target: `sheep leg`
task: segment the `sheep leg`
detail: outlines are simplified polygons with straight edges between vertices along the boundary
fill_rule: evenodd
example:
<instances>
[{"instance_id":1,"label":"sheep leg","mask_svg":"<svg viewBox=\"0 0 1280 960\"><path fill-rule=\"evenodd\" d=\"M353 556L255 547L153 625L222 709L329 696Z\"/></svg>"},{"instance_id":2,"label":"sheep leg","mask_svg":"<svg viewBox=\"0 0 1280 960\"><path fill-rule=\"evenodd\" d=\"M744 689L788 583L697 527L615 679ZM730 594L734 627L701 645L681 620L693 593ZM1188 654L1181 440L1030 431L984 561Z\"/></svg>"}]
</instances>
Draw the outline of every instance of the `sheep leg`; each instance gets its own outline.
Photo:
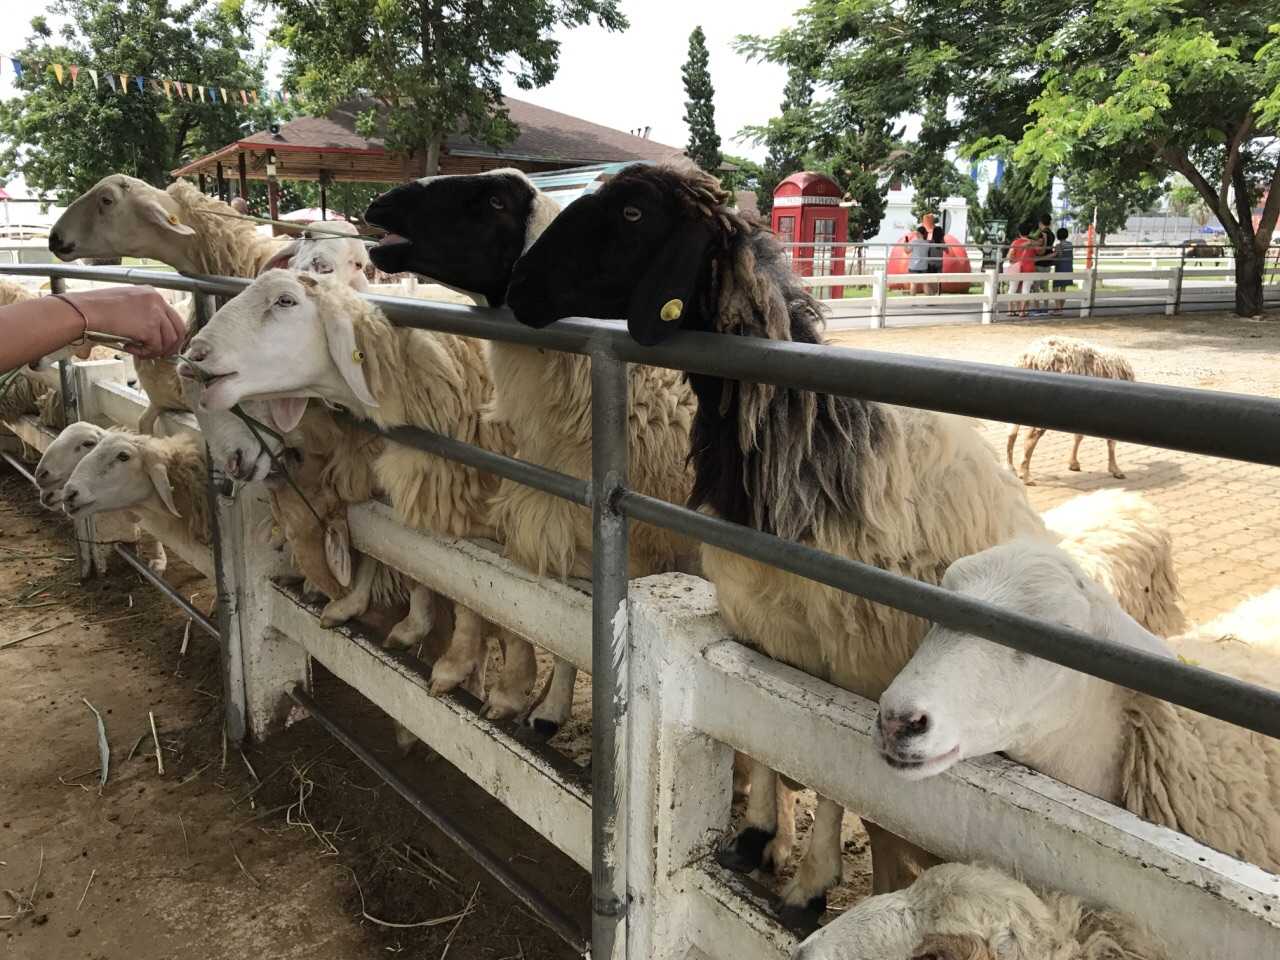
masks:
<instances>
[{"instance_id":1,"label":"sheep leg","mask_svg":"<svg viewBox=\"0 0 1280 960\"><path fill-rule=\"evenodd\" d=\"M868 835L872 856L873 883L872 894L890 893L907 888L928 868L942 862L931 854L919 847L865 819L863 823Z\"/></svg>"},{"instance_id":2,"label":"sheep leg","mask_svg":"<svg viewBox=\"0 0 1280 960\"><path fill-rule=\"evenodd\" d=\"M150 402L146 409L140 416L138 424L138 432L145 435L152 434L160 412L160 409Z\"/></svg>"},{"instance_id":3,"label":"sheep leg","mask_svg":"<svg viewBox=\"0 0 1280 960\"><path fill-rule=\"evenodd\" d=\"M1017 438L1021 427L1017 424L1010 424L1007 437L1007 449L1006 447L1007 463L1010 470L1017 472L1013 461L1013 456Z\"/></svg>"},{"instance_id":4,"label":"sheep leg","mask_svg":"<svg viewBox=\"0 0 1280 960\"><path fill-rule=\"evenodd\" d=\"M484 622L475 612L461 605L455 605L454 629L446 653L436 661L432 668L430 690L433 696L443 696L463 684L483 666L485 654L484 631Z\"/></svg>"},{"instance_id":5,"label":"sheep leg","mask_svg":"<svg viewBox=\"0 0 1280 960\"><path fill-rule=\"evenodd\" d=\"M152 538L148 536L146 539L150 542L153 547L151 558L147 563L148 567L158 576L162 576L165 572L167 568L167 555L162 541L157 538ZM141 544L141 537L138 542Z\"/></svg>"},{"instance_id":6,"label":"sheep leg","mask_svg":"<svg viewBox=\"0 0 1280 960\"><path fill-rule=\"evenodd\" d=\"M733 839L718 851L717 859L720 864L736 872L749 873L759 869L774 871L781 869L789 859L794 838L794 794L768 766L752 759L750 776L751 790L748 796L745 825Z\"/></svg>"},{"instance_id":7,"label":"sheep leg","mask_svg":"<svg viewBox=\"0 0 1280 960\"><path fill-rule=\"evenodd\" d=\"M545 697L534 708L525 722L543 737L550 740L570 718L577 671L574 666L556 657L554 662L551 680Z\"/></svg>"},{"instance_id":8,"label":"sheep leg","mask_svg":"<svg viewBox=\"0 0 1280 960\"><path fill-rule=\"evenodd\" d=\"M350 589L345 595L331 600L322 611L320 620L323 627L330 628L348 621L365 613L369 607L373 584L378 567L378 562L368 555L361 555L357 562L354 579Z\"/></svg>"},{"instance_id":9,"label":"sheep leg","mask_svg":"<svg viewBox=\"0 0 1280 960\"><path fill-rule=\"evenodd\" d=\"M1047 431L1043 428L1036 427L1029 430L1028 435L1024 444L1023 455L1019 476L1027 486L1035 485L1030 472L1030 462L1036 446L1041 438Z\"/></svg>"},{"instance_id":10,"label":"sheep leg","mask_svg":"<svg viewBox=\"0 0 1280 960\"><path fill-rule=\"evenodd\" d=\"M509 632L503 631L504 665L497 682L490 692L483 716L493 720L505 719L516 716L525 709L529 693L536 682L537 665L533 645Z\"/></svg>"},{"instance_id":11,"label":"sheep leg","mask_svg":"<svg viewBox=\"0 0 1280 960\"><path fill-rule=\"evenodd\" d=\"M1075 472L1081 472L1081 467L1078 458L1078 451L1083 438L1082 434L1076 434L1073 440L1073 444L1068 465L1068 469Z\"/></svg>"},{"instance_id":12,"label":"sheep leg","mask_svg":"<svg viewBox=\"0 0 1280 960\"><path fill-rule=\"evenodd\" d=\"M751 789L751 759L746 755L735 751L733 761L733 793L735 798L749 796Z\"/></svg>"},{"instance_id":13,"label":"sheep leg","mask_svg":"<svg viewBox=\"0 0 1280 960\"><path fill-rule=\"evenodd\" d=\"M1117 443L1113 440L1107 439L1108 451L1108 469L1113 478L1120 479L1125 479L1126 475L1121 471L1116 460L1115 448Z\"/></svg>"},{"instance_id":14,"label":"sheep leg","mask_svg":"<svg viewBox=\"0 0 1280 960\"><path fill-rule=\"evenodd\" d=\"M842 829L844 808L835 802L820 795L808 850L795 877L784 892L779 907L779 916L787 926L808 931L816 927L827 906L827 892L839 884L842 876Z\"/></svg>"},{"instance_id":15,"label":"sheep leg","mask_svg":"<svg viewBox=\"0 0 1280 960\"><path fill-rule=\"evenodd\" d=\"M408 615L391 629L384 643L385 648L412 649L425 640L430 632L433 622L433 595L430 589L419 584L414 584L410 591L410 607Z\"/></svg>"}]
</instances>

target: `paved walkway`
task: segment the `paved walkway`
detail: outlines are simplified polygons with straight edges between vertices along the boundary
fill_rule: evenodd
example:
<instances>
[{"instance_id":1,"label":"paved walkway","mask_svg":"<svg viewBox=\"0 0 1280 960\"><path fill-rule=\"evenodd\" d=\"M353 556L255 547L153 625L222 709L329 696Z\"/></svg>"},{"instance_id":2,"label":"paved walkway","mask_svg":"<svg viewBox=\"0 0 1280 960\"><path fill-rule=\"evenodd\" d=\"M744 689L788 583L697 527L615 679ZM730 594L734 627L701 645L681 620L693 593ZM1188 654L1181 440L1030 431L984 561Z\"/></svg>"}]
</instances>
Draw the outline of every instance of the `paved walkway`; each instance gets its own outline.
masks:
<instances>
[{"instance_id":1,"label":"paved walkway","mask_svg":"<svg viewBox=\"0 0 1280 960\"><path fill-rule=\"evenodd\" d=\"M1142 492L1160 508L1174 535L1176 561L1184 595L1184 607L1191 622L1201 622L1226 611L1244 599L1280 585L1280 469L1127 444L1118 445L1118 462L1127 479L1115 480L1106 473L1106 443L1087 437L1080 450L1082 473L1067 471L1071 436L1051 432L1040 441L1031 467L1036 484L1028 490L1037 509L1047 510L1080 493L1116 486ZM1150 316L975 326L833 332L832 341L861 348L1011 365L1028 342L1051 333L1075 336L1124 351L1142 381L1280 397L1280 322L1250 322L1222 313L1170 318ZM985 434L1004 460L1006 425L985 421Z\"/></svg>"}]
</instances>

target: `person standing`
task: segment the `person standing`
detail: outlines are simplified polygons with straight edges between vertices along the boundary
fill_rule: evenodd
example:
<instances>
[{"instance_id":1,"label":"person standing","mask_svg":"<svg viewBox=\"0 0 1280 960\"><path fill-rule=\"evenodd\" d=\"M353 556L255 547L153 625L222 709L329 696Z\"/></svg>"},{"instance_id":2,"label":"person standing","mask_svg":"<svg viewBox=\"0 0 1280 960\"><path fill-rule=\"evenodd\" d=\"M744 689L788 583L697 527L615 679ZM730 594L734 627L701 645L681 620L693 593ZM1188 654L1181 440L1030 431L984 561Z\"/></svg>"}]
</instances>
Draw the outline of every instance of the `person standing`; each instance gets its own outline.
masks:
<instances>
[{"instance_id":1,"label":"person standing","mask_svg":"<svg viewBox=\"0 0 1280 960\"><path fill-rule=\"evenodd\" d=\"M1008 258L1008 272L1012 274L1034 274L1037 248L1029 235L1034 231L1034 225L1029 222L1018 225L1016 238L1011 242ZM1028 302L1027 298L1033 285L1031 279L1020 279L1010 282L1010 292L1024 299L1010 302L1010 316L1023 317L1027 316Z\"/></svg>"},{"instance_id":2,"label":"person standing","mask_svg":"<svg viewBox=\"0 0 1280 960\"><path fill-rule=\"evenodd\" d=\"M925 275L929 272L929 265L930 245L927 239L927 232L925 226L918 226L907 244L908 252L907 270L913 277L913 281L910 285L910 294L915 295L928 285L915 282L914 277Z\"/></svg>"},{"instance_id":3,"label":"person standing","mask_svg":"<svg viewBox=\"0 0 1280 960\"><path fill-rule=\"evenodd\" d=\"M1056 273L1072 273L1074 268L1074 256L1073 245L1069 238L1069 231L1065 228L1059 228L1056 233L1057 241L1055 248L1055 256L1054 267ZM1054 279L1053 284L1054 291L1060 293L1068 289L1073 281ZM1059 297L1056 301L1055 315L1061 315L1065 307L1065 297Z\"/></svg>"},{"instance_id":4,"label":"person standing","mask_svg":"<svg viewBox=\"0 0 1280 960\"><path fill-rule=\"evenodd\" d=\"M927 213L921 218L926 240L929 242L928 265L928 274L940 274L944 273L945 235L943 228L937 224L935 214ZM941 283L929 284L929 292L935 294L941 291Z\"/></svg>"},{"instance_id":5,"label":"person standing","mask_svg":"<svg viewBox=\"0 0 1280 960\"><path fill-rule=\"evenodd\" d=\"M1042 214L1031 238L1037 251L1034 258L1034 268L1036 273L1047 274L1054 271L1056 259L1054 234L1051 215ZM1033 315L1043 315L1048 309L1048 297L1033 301ZM1048 279L1036 281L1033 288L1035 292L1047 293Z\"/></svg>"}]
</instances>

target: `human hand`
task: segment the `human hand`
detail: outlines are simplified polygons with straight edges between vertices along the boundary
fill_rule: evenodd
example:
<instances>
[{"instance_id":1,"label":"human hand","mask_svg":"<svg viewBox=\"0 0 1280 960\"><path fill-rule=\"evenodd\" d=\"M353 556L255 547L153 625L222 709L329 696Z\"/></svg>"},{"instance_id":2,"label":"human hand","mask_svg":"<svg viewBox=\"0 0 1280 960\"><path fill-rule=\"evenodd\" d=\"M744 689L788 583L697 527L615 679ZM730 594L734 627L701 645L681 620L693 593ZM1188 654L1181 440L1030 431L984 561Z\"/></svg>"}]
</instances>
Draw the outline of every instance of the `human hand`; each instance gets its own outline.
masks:
<instances>
[{"instance_id":1,"label":"human hand","mask_svg":"<svg viewBox=\"0 0 1280 960\"><path fill-rule=\"evenodd\" d=\"M124 347L129 352L140 357L159 357L172 355L179 351L185 340L187 331L185 322L153 287L147 286L114 286L64 295L84 314L89 329L135 340L140 343Z\"/></svg>"}]
</instances>

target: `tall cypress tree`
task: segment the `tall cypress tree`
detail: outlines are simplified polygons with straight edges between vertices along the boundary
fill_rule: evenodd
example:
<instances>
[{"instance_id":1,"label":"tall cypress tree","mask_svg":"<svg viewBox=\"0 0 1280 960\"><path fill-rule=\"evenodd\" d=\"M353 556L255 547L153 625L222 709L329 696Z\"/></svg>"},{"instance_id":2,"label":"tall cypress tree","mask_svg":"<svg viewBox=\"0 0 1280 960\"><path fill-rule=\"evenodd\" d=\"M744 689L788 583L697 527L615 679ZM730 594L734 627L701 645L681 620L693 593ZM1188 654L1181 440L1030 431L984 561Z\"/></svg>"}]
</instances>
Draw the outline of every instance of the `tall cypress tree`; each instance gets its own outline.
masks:
<instances>
[{"instance_id":1,"label":"tall cypress tree","mask_svg":"<svg viewBox=\"0 0 1280 960\"><path fill-rule=\"evenodd\" d=\"M709 56L704 32L699 24L689 37L689 56L681 71L687 98L684 118L689 130L688 155L701 169L714 173L722 163L721 141L716 131L713 100L714 92L709 73Z\"/></svg>"}]
</instances>

